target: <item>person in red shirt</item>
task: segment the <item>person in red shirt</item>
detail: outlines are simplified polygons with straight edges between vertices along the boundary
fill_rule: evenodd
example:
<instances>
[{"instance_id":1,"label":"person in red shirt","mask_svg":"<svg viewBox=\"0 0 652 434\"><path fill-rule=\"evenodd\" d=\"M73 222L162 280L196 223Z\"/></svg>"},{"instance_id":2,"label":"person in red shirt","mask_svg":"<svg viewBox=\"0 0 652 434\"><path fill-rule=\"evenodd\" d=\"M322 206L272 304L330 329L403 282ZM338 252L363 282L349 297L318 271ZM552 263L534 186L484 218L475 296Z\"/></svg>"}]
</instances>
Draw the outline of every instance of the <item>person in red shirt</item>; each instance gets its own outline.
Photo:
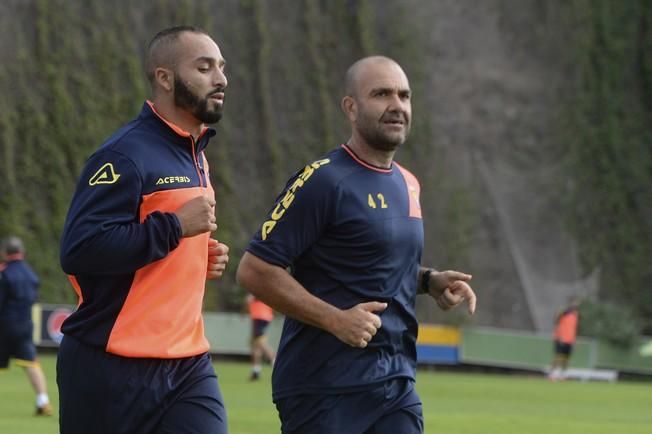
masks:
<instances>
[{"instance_id":1,"label":"person in red shirt","mask_svg":"<svg viewBox=\"0 0 652 434\"><path fill-rule=\"evenodd\" d=\"M274 316L273 309L251 295L247 295L247 303L252 325L251 350L252 372L251 370L250 381L259 380L262 369L263 355L272 365L275 358L275 353L267 341L266 332L268 327Z\"/></svg>"},{"instance_id":2,"label":"person in red shirt","mask_svg":"<svg viewBox=\"0 0 652 434\"><path fill-rule=\"evenodd\" d=\"M554 331L554 358L549 373L549 379L554 381L565 379L565 374L576 339L579 320L579 300L575 297L571 297L568 306L557 316L556 325Z\"/></svg>"}]
</instances>

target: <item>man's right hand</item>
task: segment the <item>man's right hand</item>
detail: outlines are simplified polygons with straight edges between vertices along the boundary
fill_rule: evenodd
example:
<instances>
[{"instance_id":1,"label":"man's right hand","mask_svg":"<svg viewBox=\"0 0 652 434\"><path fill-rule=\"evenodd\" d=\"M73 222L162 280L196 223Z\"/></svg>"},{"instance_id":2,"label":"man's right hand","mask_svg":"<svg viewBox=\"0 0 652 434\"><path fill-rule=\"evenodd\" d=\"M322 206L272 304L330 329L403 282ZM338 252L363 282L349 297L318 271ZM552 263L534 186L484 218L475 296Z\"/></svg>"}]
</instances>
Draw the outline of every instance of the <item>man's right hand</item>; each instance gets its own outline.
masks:
<instances>
[{"instance_id":1,"label":"man's right hand","mask_svg":"<svg viewBox=\"0 0 652 434\"><path fill-rule=\"evenodd\" d=\"M361 348L365 348L382 325L381 318L373 312L381 312L386 309L388 303L384 303L372 301L372 302L361 303L349 309L340 311L331 327L330 332L343 342L351 346Z\"/></svg>"},{"instance_id":2,"label":"man's right hand","mask_svg":"<svg viewBox=\"0 0 652 434\"><path fill-rule=\"evenodd\" d=\"M183 237L191 237L202 233L215 231L217 229L215 213L214 212L215 200L204 196L198 196L188 201L179 208L175 213L180 223Z\"/></svg>"}]
</instances>

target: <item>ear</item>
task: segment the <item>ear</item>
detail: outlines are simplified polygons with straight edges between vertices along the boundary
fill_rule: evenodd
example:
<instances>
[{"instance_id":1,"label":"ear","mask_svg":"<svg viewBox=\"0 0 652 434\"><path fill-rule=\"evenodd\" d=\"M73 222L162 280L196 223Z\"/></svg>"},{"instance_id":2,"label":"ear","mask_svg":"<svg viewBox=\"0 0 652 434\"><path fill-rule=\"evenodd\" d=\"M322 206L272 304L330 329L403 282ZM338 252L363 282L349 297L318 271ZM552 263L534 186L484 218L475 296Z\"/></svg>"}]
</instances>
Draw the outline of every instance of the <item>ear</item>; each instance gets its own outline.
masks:
<instances>
[{"instance_id":1,"label":"ear","mask_svg":"<svg viewBox=\"0 0 652 434\"><path fill-rule=\"evenodd\" d=\"M174 81L173 72L165 68L157 67L154 72L155 81L159 87L161 87L167 91L171 91L173 89L173 85Z\"/></svg>"},{"instance_id":2,"label":"ear","mask_svg":"<svg viewBox=\"0 0 652 434\"><path fill-rule=\"evenodd\" d=\"M347 95L342 99L341 103L341 107L350 122L354 122L357 118L357 105L355 99Z\"/></svg>"}]
</instances>

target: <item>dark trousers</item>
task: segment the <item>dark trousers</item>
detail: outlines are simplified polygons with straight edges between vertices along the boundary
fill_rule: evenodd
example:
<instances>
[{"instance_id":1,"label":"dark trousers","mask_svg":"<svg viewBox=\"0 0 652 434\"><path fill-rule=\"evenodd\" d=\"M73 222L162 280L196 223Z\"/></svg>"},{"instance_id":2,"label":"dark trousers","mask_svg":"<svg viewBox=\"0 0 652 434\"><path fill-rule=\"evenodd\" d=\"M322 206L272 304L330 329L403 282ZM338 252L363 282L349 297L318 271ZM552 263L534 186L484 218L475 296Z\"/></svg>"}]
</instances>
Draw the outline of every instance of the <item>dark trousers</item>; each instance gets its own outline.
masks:
<instances>
[{"instance_id":1,"label":"dark trousers","mask_svg":"<svg viewBox=\"0 0 652 434\"><path fill-rule=\"evenodd\" d=\"M67 434L184 434L227 434L226 414L216 376L208 354L179 359L159 359L127 358L106 353L103 349L85 345L66 335L60 345L57 363L57 380L60 398L60 434Z\"/></svg>"},{"instance_id":2,"label":"dark trousers","mask_svg":"<svg viewBox=\"0 0 652 434\"><path fill-rule=\"evenodd\" d=\"M278 400L276 404L282 422L282 434L423 434L422 404L415 390L413 380L399 378L375 385L371 388L363 391L339 394L322 394L298 395Z\"/></svg>"}]
</instances>

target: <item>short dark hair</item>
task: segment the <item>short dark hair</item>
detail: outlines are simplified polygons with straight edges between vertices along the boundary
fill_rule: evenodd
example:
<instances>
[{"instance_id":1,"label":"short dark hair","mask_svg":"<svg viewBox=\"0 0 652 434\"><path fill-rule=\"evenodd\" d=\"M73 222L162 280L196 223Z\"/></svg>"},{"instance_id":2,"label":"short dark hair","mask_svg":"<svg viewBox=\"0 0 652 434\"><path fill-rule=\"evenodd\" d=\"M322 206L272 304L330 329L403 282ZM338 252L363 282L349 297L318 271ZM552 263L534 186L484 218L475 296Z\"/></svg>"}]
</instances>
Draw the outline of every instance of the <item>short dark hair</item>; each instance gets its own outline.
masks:
<instances>
[{"instance_id":1,"label":"short dark hair","mask_svg":"<svg viewBox=\"0 0 652 434\"><path fill-rule=\"evenodd\" d=\"M9 236L4 240L3 245L3 249L6 254L11 255L20 253L24 253L24 245L21 239L15 236Z\"/></svg>"},{"instance_id":2,"label":"short dark hair","mask_svg":"<svg viewBox=\"0 0 652 434\"><path fill-rule=\"evenodd\" d=\"M148 79L151 84L154 80L154 71L161 62L163 57L161 49L169 47L172 43L176 42L181 34L186 32L203 34L208 35L205 31L197 27L189 25L180 25L167 28L160 31L152 38L148 45L145 60L145 71Z\"/></svg>"}]
</instances>

